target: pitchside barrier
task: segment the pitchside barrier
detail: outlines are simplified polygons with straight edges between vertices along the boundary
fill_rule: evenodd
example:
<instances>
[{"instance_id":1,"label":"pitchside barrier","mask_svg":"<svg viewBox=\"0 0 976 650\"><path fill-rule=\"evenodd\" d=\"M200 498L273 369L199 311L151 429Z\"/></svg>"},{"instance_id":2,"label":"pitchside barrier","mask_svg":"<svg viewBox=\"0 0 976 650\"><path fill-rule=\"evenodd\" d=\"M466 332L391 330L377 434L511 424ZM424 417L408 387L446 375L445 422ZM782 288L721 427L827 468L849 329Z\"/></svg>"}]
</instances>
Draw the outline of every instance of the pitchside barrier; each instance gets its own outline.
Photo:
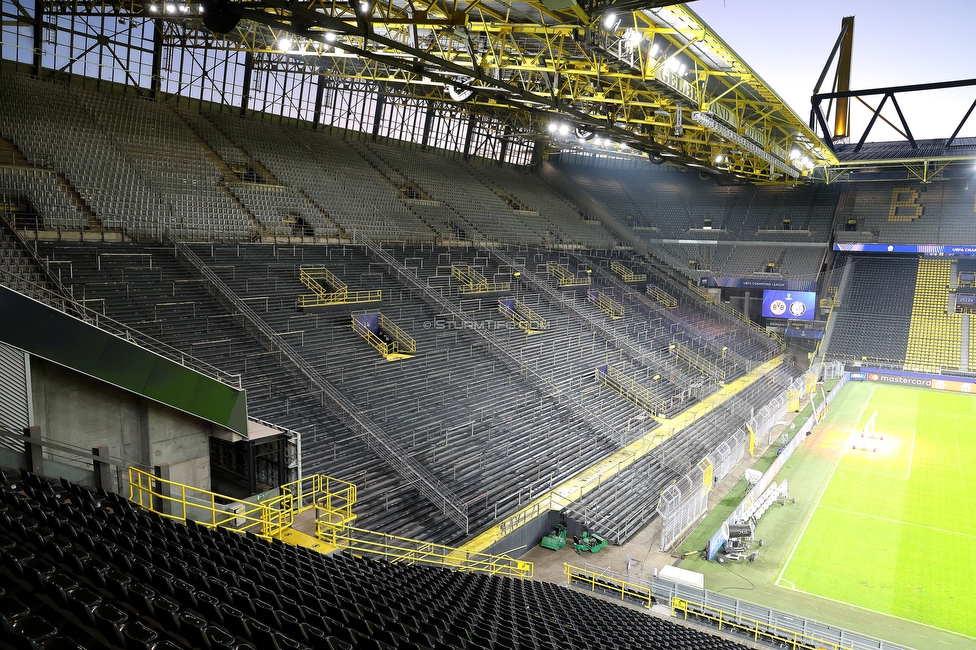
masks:
<instances>
[{"instance_id":1,"label":"pitchside barrier","mask_svg":"<svg viewBox=\"0 0 976 650\"><path fill-rule=\"evenodd\" d=\"M713 535L706 548L707 560L711 561L722 548L726 540L724 531L728 530L728 525L738 524L744 519L744 514L751 509L754 504L770 485L780 470L793 453L819 421L817 414L818 409L814 407L814 413L796 430L792 439L785 445L772 464L764 473L760 479L747 493L737 508L717 531ZM822 406L829 404L835 397L850 378L849 373L845 373L823 401Z\"/></svg>"},{"instance_id":2,"label":"pitchside barrier","mask_svg":"<svg viewBox=\"0 0 976 650\"><path fill-rule=\"evenodd\" d=\"M783 612L664 578L656 575L651 582L651 591L654 602L668 604L673 614L678 617L704 619L724 630L743 632L749 634L757 641L773 641L794 648L816 648L826 650L911 650L906 647L826 624L794 614Z\"/></svg>"},{"instance_id":3,"label":"pitchside barrier","mask_svg":"<svg viewBox=\"0 0 976 650\"><path fill-rule=\"evenodd\" d=\"M851 365L848 369L851 380L864 381L901 386L926 388L939 391L969 394L976 394L976 381L971 377L926 373Z\"/></svg>"},{"instance_id":4,"label":"pitchside barrier","mask_svg":"<svg viewBox=\"0 0 976 650\"><path fill-rule=\"evenodd\" d=\"M661 551L668 551L707 513L708 495L714 484L723 478L734 468L745 453L754 454L755 440L761 440L786 414L789 391L803 389L805 379L801 377L796 379L779 395L757 412L751 414L746 425L737 430L675 483L667 487L660 495L657 510L662 519Z\"/></svg>"}]
</instances>

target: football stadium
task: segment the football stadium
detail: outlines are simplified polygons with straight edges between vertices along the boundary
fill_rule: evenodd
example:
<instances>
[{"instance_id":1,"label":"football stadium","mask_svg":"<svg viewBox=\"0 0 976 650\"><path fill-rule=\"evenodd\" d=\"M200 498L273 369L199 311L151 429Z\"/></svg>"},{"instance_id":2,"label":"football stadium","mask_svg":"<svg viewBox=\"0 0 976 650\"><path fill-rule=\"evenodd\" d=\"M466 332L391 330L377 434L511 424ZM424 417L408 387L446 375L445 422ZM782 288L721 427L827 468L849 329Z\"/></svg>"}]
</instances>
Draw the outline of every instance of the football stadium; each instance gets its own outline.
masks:
<instances>
[{"instance_id":1,"label":"football stadium","mask_svg":"<svg viewBox=\"0 0 976 650\"><path fill-rule=\"evenodd\" d=\"M880 650L976 648L976 438L976 126L976 79L861 83L854 16L829 16L831 31L804 86L810 106L791 104L728 44L738 35L708 26L706 0L386 0L0 0L0 648L32 650L550 649L585 648Z\"/></svg>"}]
</instances>

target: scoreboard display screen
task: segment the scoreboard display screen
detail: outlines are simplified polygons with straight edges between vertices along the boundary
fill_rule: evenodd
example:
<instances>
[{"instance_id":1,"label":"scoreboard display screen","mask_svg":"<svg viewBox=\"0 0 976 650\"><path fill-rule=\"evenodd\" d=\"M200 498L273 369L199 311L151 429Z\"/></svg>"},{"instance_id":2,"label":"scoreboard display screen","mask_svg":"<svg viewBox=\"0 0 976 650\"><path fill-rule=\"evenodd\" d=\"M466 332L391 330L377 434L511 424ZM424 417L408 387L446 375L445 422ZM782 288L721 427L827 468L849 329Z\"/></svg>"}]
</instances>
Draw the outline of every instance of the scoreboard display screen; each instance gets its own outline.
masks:
<instances>
[{"instance_id":1,"label":"scoreboard display screen","mask_svg":"<svg viewBox=\"0 0 976 650\"><path fill-rule=\"evenodd\" d=\"M768 318L778 318L794 320L814 320L816 312L816 292L765 290L763 294L762 316Z\"/></svg>"}]
</instances>

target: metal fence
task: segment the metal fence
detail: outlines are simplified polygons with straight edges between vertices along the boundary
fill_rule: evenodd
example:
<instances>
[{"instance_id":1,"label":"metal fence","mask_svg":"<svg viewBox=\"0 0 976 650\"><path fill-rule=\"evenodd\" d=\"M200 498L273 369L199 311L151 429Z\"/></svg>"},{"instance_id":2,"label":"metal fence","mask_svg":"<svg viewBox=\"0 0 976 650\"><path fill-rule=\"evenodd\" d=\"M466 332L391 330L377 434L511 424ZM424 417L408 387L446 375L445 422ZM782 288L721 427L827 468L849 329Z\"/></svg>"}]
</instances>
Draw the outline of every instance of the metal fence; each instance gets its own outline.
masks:
<instances>
[{"instance_id":1,"label":"metal fence","mask_svg":"<svg viewBox=\"0 0 976 650\"><path fill-rule=\"evenodd\" d=\"M909 648L838 627L829 625L791 613L784 612L699 588L681 584L656 576L652 581L652 595L655 601L669 605L676 614L707 620L728 629L735 629L753 635L756 640L776 643L777 647L806 648L818 648L833 650L909 650Z\"/></svg>"},{"instance_id":2,"label":"metal fence","mask_svg":"<svg viewBox=\"0 0 976 650\"><path fill-rule=\"evenodd\" d=\"M736 430L680 479L663 491L658 501L657 512L662 518L661 550L666 551L673 547L707 511L709 494L714 484L722 479L736 466L750 446L750 437L755 441L763 439L786 414L789 390L803 389L803 377L793 380L787 388L749 418L748 424Z\"/></svg>"}]
</instances>

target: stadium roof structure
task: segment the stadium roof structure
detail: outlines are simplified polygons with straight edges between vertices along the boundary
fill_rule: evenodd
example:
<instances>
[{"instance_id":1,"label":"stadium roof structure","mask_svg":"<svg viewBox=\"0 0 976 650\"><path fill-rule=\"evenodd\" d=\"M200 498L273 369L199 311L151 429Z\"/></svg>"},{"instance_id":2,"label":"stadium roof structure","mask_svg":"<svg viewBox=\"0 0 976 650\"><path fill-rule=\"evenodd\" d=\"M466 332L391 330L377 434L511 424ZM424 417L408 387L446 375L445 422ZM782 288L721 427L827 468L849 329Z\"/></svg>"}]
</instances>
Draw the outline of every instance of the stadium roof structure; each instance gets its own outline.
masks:
<instances>
[{"instance_id":1,"label":"stadium roof structure","mask_svg":"<svg viewBox=\"0 0 976 650\"><path fill-rule=\"evenodd\" d=\"M110 16L138 22L151 19L158 28L153 51L157 59L164 47L223 49L248 52L256 69L283 70L374 84L399 96L465 103L465 109L502 118L515 135L559 142L560 135L571 135L573 143L595 140L610 150L631 149L648 154L653 161L687 166L732 182L793 183L837 162L834 152L744 61L687 6L668 0L621 0L580 4L575 0L198 0L188 2L170 0L36 0L39 15Z\"/></svg>"},{"instance_id":2,"label":"stadium roof structure","mask_svg":"<svg viewBox=\"0 0 976 650\"><path fill-rule=\"evenodd\" d=\"M828 146L836 153L837 162L818 170L816 175L829 183L856 174L861 181L871 175L878 180L899 172L905 177L925 183L944 177L947 170L963 166L963 175L972 175L972 165L976 160L976 137L958 137L963 128L976 110L975 99L949 137L937 139L917 140L913 135L911 127L898 102L898 97L917 92L927 92L976 86L976 79L952 81L824 93L815 93L812 98L811 123L818 125ZM847 137L835 141L830 135L828 123L834 102L847 101L855 99L868 108L871 116L857 140ZM867 138L878 121L884 122L904 139L899 141L867 142ZM883 114L886 105L892 107L888 110L891 120ZM827 110L822 108L826 100Z\"/></svg>"}]
</instances>

